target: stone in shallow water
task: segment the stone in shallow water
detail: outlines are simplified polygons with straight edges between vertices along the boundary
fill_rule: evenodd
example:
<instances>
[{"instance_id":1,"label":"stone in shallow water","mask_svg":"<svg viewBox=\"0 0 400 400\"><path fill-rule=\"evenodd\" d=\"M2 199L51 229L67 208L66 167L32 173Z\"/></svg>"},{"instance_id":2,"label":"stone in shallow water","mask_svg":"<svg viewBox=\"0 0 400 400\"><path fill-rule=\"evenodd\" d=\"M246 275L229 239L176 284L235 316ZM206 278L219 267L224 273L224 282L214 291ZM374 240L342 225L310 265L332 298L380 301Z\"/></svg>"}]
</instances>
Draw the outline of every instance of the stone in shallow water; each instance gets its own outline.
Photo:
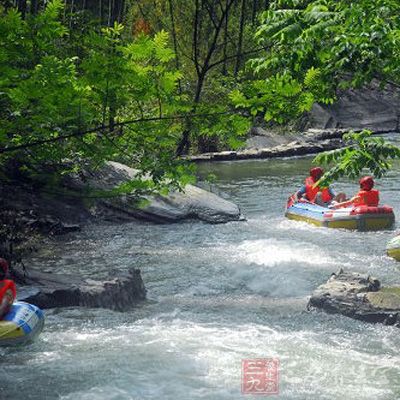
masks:
<instances>
[{"instance_id":1,"label":"stone in shallow water","mask_svg":"<svg viewBox=\"0 0 400 400\"><path fill-rule=\"evenodd\" d=\"M345 272L340 269L337 273L333 274L326 283L321 285L313 292L308 304L308 308L318 308L330 313L338 313L353 318L369 322L378 322L393 325L393 324L400 325L400 287L387 287L381 288L379 280L368 275L351 272Z\"/></svg>"},{"instance_id":2,"label":"stone in shallow water","mask_svg":"<svg viewBox=\"0 0 400 400\"><path fill-rule=\"evenodd\" d=\"M140 274L140 270L132 268L125 273L121 273L119 276L106 281L97 281L90 279L82 279L79 277L71 275L57 274L40 272L35 270L29 270L24 278L22 271L17 271L16 274L27 286L18 287L18 300L25 301L44 309L48 308L63 307L81 306L97 308L107 308L119 311L125 311L130 309L139 302L145 299L146 295L146 290Z\"/></svg>"}]
</instances>

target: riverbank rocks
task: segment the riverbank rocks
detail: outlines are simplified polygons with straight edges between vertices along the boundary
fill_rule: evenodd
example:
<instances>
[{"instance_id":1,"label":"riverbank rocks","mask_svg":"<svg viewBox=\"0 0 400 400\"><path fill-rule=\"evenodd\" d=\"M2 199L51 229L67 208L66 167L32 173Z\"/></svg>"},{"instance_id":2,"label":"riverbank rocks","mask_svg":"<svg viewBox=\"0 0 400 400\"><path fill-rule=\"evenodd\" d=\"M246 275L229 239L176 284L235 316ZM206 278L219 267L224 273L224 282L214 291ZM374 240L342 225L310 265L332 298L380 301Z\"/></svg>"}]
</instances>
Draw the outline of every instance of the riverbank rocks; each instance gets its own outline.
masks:
<instances>
[{"instance_id":1,"label":"riverbank rocks","mask_svg":"<svg viewBox=\"0 0 400 400\"><path fill-rule=\"evenodd\" d=\"M144 203L140 205L135 197L128 194L110 198L105 198L98 200L97 205L92 211L97 214L113 219L117 218L125 220L134 219L143 219L162 223L179 221L187 219L197 219L211 223L222 223L242 219L239 207L233 203L201 188L191 185L187 185L183 192L173 191L166 195L147 196ZM120 163L109 161L99 171L81 176L77 187L85 185L91 188L102 190L110 190L123 183L133 179L137 176L138 171Z\"/></svg>"},{"instance_id":2,"label":"riverbank rocks","mask_svg":"<svg viewBox=\"0 0 400 400\"><path fill-rule=\"evenodd\" d=\"M280 134L276 132L264 129L261 127L253 126L249 131L245 146L246 149L261 149L270 148L281 145L284 145L299 139L294 134Z\"/></svg>"},{"instance_id":3,"label":"riverbank rocks","mask_svg":"<svg viewBox=\"0 0 400 400\"><path fill-rule=\"evenodd\" d=\"M286 132L278 132L277 127L264 129L260 126L253 127L249 130L245 148L237 151L226 151L201 154L189 157L192 161L199 162L256 159L265 159L279 157L288 157L312 154L339 148L343 146L341 139L343 133L351 130L358 131L368 129L376 133L400 132L400 88L394 84L387 83L384 85L375 78L370 84L361 88L338 91L337 101L333 105L328 105L315 103L310 111L303 120L304 132L291 133L289 126ZM258 121L262 126L264 122Z\"/></svg>"},{"instance_id":4,"label":"riverbank rocks","mask_svg":"<svg viewBox=\"0 0 400 400\"><path fill-rule=\"evenodd\" d=\"M23 286L18 286L18 300L25 301L35 305L43 309L61 307L83 306L97 308L106 308L121 311L125 311L130 309L139 302L144 300L146 296L146 290L140 274L140 270L132 269L125 273L121 273L118 277L105 281L97 281L89 279L84 279L74 276L41 272L30 269L25 276L23 272L18 270L16 271L17 281L21 282Z\"/></svg>"},{"instance_id":5,"label":"riverbank rocks","mask_svg":"<svg viewBox=\"0 0 400 400\"><path fill-rule=\"evenodd\" d=\"M321 140L315 140L309 136L304 139L294 140L288 143L281 144L273 147L263 148L253 148L235 151L228 151L205 153L189 157L190 160L196 162L223 161L253 159L264 159L284 157L289 157L306 155L319 153L324 151L333 150L342 147L343 143L340 138L336 138Z\"/></svg>"},{"instance_id":6,"label":"riverbank rocks","mask_svg":"<svg viewBox=\"0 0 400 400\"><path fill-rule=\"evenodd\" d=\"M367 86L362 88L345 90L339 93L337 101L331 105L315 104L309 114L309 126L313 128L327 129L328 128L342 128L356 130L369 129L377 133L399 131L400 125L400 88L392 84L386 84L383 88L381 82L374 80Z\"/></svg>"},{"instance_id":7,"label":"riverbank rocks","mask_svg":"<svg viewBox=\"0 0 400 400\"><path fill-rule=\"evenodd\" d=\"M367 275L340 270L333 274L326 283L321 285L313 292L308 305L309 309L315 308L324 310L329 313L338 313L352 318L375 323L381 323L400 326L400 287L381 287L379 280Z\"/></svg>"}]
</instances>

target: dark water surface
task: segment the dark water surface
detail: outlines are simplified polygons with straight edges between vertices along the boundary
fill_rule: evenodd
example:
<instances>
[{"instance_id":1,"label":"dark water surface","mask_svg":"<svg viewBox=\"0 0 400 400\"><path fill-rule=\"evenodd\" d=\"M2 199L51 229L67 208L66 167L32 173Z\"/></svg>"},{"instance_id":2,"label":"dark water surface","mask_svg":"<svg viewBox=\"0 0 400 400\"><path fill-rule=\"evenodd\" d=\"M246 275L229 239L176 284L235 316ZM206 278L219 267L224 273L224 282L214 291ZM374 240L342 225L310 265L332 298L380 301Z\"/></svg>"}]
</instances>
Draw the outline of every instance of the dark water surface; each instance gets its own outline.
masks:
<instances>
[{"instance_id":1,"label":"dark water surface","mask_svg":"<svg viewBox=\"0 0 400 400\"><path fill-rule=\"evenodd\" d=\"M109 270L121 271L130 266L140 267L148 292L148 301L132 312L120 313L107 310L77 309L50 310L46 312L46 328L37 342L25 348L0 350L1 364L0 399L74 399L236 399L253 398L241 394L241 359L275 357L280 362L280 399L400 399L400 337L398 328L370 324L320 312L305 312L308 295L339 268L368 273L379 277L384 284L400 283L399 264L385 256L385 243L394 235L394 231L361 233L313 227L303 223L286 220L283 216L285 200L304 178L310 165L310 158L299 159L207 164L200 166L200 175L217 174L216 188L224 196L239 204L248 221L216 225L194 222L172 225L132 224L88 226L84 231L45 248L32 262L50 269L97 278L106 277ZM383 202L394 206L396 214L400 215L398 200L400 168L396 167L378 186ZM355 183L341 182L335 188L351 194L357 191Z\"/></svg>"}]
</instances>

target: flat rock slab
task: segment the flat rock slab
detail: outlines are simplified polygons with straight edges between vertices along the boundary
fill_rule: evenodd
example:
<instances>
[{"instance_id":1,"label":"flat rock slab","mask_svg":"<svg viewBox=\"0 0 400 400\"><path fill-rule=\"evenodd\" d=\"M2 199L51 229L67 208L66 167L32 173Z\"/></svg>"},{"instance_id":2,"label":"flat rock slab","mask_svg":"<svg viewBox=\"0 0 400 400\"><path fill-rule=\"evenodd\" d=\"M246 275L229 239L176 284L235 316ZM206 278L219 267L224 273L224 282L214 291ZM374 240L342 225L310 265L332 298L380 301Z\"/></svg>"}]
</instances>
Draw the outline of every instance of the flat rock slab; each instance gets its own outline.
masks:
<instances>
[{"instance_id":1,"label":"flat rock slab","mask_svg":"<svg viewBox=\"0 0 400 400\"><path fill-rule=\"evenodd\" d=\"M146 295L146 290L140 274L140 270L132 268L118 277L105 281L97 281L89 279L82 279L76 276L51 273L45 273L30 269L25 276L22 271L17 270L16 274L18 281L23 282L23 286L18 286L18 299L35 305L43 309L61 307L83 306L97 308L107 308L119 311L125 311L130 309L139 302L145 299Z\"/></svg>"},{"instance_id":2,"label":"flat rock slab","mask_svg":"<svg viewBox=\"0 0 400 400\"><path fill-rule=\"evenodd\" d=\"M331 138L333 139L317 140L309 139L309 142L296 140L288 143L266 148L251 148L243 150L205 153L198 155L188 157L191 161L198 162L221 161L255 159L263 159L299 156L313 154L336 149L342 147L343 143L340 138Z\"/></svg>"},{"instance_id":3,"label":"flat rock slab","mask_svg":"<svg viewBox=\"0 0 400 400\"><path fill-rule=\"evenodd\" d=\"M321 309L329 313L336 313L368 322L381 323L400 326L400 287L381 287L379 280L367 275L339 270L337 273L333 274L326 283L321 285L313 292L308 304L308 308L316 308Z\"/></svg>"},{"instance_id":4,"label":"flat rock slab","mask_svg":"<svg viewBox=\"0 0 400 400\"><path fill-rule=\"evenodd\" d=\"M123 220L136 219L141 219L164 223L169 222L176 222L187 219L197 219L211 223L221 223L243 219L239 207L235 204L213 193L192 185L187 185L182 192L173 191L166 195L147 196L145 204L138 206L138 199L132 195L128 194L112 198L105 198L100 201L99 212L104 214L110 218L116 217ZM80 176L74 183L75 187L87 186L99 190L110 190L130 180L137 178L139 171L117 162L109 161L100 170Z\"/></svg>"}]
</instances>

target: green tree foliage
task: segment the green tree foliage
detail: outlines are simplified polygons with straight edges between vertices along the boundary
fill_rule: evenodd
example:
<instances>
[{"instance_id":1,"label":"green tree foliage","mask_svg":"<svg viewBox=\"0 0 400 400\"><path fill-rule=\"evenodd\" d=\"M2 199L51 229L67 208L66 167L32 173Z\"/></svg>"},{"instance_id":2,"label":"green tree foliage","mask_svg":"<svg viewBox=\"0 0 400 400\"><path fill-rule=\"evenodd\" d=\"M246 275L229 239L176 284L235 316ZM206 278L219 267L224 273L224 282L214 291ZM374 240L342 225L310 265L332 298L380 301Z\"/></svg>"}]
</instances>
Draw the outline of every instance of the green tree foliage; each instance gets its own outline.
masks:
<instances>
[{"instance_id":1,"label":"green tree foliage","mask_svg":"<svg viewBox=\"0 0 400 400\"><path fill-rule=\"evenodd\" d=\"M10 175L10 168L29 177L39 177L49 172L58 176L71 171L77 171L84 165L98 166L108 159L120 160L136 167L152 179L145 183L135 182L139 190L157 188L166 178L172 186L188 180L188 169L174 156L177 142L182 128L182 120L174 117L187 111L188 107L177 92L178 81L183 76L173 66L174 53L168 46L169 37L163 30L152 37L141 35L131 40L124 36L124 27L119 24L99 30L92 29L77 42L72 43L68 30L61 21L63 6L61 0L52 0L41 14L30 15L25 19L14 9L0 10L0 163L3 171L3 178Z\"/></svg>"},{"instance_id":2,"label":"green tree foliage","mask_svg":"<svg viewBox=\"0 0 400 400\"><path fill-rule=\"evenodd\" d=\"M238 117L227 117L234 111L228 94L236 84L240 70L246 59L259 50L253 38L253 32L256 15L264 6L260 1L217 0L213 1L187 0L163 0L155 1L142 0L133 3L129 10L128 22L134 32L144 31L149 32L165 29L171 33L171 41L177 56L175 60L176 67L182 71L179 89L189 104L191 114L214 114L211 118L187 119L177 151L177 155L199 151L214 151L234 147L236 148L243 144L242 137L250 123Z\"/></svg>"},{"instance_id":3,"label":"green tree foliage","mask_svg":"<svg viewBox=\"0 0 400 400\"><path fill-rule=\"evenodd\" d=\"M322 153L316 156L312 162L330 167L330 170L326 172L320 182L322 186L327 186L333 181L341 177L346 176L352 178L358 178L366 170L379 179L392 167L391 160L400 158L400 148L387 142L381 137L372 137L372 131L364 130L361 132L349 132L343 136L345 147L335 150Z\"/></svg>"},{"instance_id":4,"label":"green tree foliage","mask_svg":"<svg viewBox=\"0 0 400 400\"><path fill-rule=\"evenodd\" d=\"M276 0L270 3L269 9L261 15L261 23L256 33L259 44L269 49L260 57L249 61L248 68L255 78L255 81L244 81L241 88L232 91L230 96L236 107L248 109L252 115L263 115L266 121L286 123L299 117L309 110L315 102L330 104L335 102L339 90L358 87L368 84L374 79L378 79L383 87L386 82L400 83L400 51L400 3L396 0L380 0L372 2L368 0L361 0L354 2L343 0ZM364 131L360 133L350 132L344 136L345 148L316 156L315 162L333 167L323 177L321 184L325 185L342 176L357 177L365 170L380 178L391 166L390 159L400 158L400 149L388 143L382 138L371 137L371 132Z\"/></svg>"},{"instance_id":5,"label":"green tree foliage","mask_svg":"<svg viewBox=\"0 0 400 400\"><path fill-rule=\"evenodd\" d=\"M231 92L230 97L232 101L237 107L249 109L252 115L255 116L260 113L263 114L266 121L273 121L281 124L287 122L300 115L305 111L309 110L314 102L314 97L311 92L305 90L306 87L311 87L295 79L288 73L281 74L277 73L276 75L263 80L248 81L243 84L241 89L237 89Z\"/></svg>"},{"instance_id":6,"label":"green tree foliage","mask_svg":"<svg viewBox=\"0 0 400 400\"><path fill-rule=\"evenodd\" d=\"M88 166L96 169L106 160L119 160L142 171L137 181L130 183L124 190L132 189L132 185L140 192L147 190L159 190L165 183L177 187L193 179L193 172L179 156L183 153L200 150L215 150L239 147L249 125L249 120L234 113L228 95L234 86L242 54L238 54L234 43L238 34L243 48L248 42L250 29L244 28L244 22L248 15L232 0L220 1L214 4L209 2L172 0L155 2L139 2L131 7L125 22L126 27L117 22L101 28L94 20L88 21L86 14L75 15L70 1L52 0L46 4L40 1L36 8L30 3L17 2L20 12L11 7L0 9L0 163L2 178L26 178L55 183L62 176ZM186 149L182 152L178 150L183 142ZM171 30L173 35L167 34L164 28ZM253 9L255 18L256 8L254 2ZM139 180L146 175L145 182Z\"/></svg>"},{"instance_id":7,"label":"green tree foliage","mask_svg":"<svg viewBox=\"0 0 400 400\"><path fill-rule=\"evenodd\" d=\"M244 86L240 93L236 92L232 96L237 105L250 108L253 113L264 112L266 120L272 120L282 123L294 118L309 110L314 102L329 104L336 99L337 89L357 87L367 83L377 77L381 82L390 81L399 82L400 14L400 3L396 0L361 0L354 2L343 0L278 0L271 2L270 7L262 16L262 21L256 33L259 43L269 49L260 57L249 62L250 68L259 80L252 84Z\"/></svg>"}]
</instances>

